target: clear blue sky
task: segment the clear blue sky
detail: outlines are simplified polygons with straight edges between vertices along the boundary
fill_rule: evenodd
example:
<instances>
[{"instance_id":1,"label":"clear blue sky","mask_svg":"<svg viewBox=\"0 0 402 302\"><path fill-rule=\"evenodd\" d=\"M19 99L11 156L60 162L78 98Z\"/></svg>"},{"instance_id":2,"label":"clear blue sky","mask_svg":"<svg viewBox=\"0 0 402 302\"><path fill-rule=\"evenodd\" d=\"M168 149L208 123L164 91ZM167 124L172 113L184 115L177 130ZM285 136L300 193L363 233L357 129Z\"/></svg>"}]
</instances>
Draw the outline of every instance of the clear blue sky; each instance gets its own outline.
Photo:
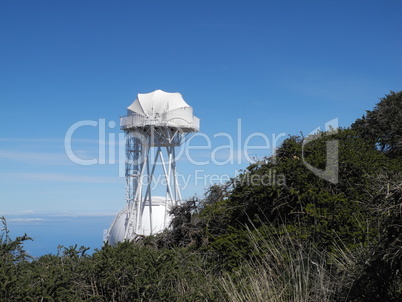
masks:
<instances>
[{"instance_id":1,"label":"clear blue sky","mask_svg":"<svg viewBox=\"0 0 402 302\"><path fill-rule=\"evenodd\" d=\"M64 150L64 138L70 126L82 120L116 122L139 93L147 93L157 89L173 92L180 92L201 119L201 132L211 138L214 148L225 143L224 138L213 138L214 133L225 132L235 136L239 117L242 124L242 140L252 133L260 132L269 136L281 133L293 134L306 133L334 118L339 118L339 126L348 126L391 90L402 90L402 33L401 22L402 2L397 0L375 1L300 1L86 1L2 0L0 4L0 116L0 214L25 213L35 219L35 213L115 213L124 207L124 179L118 177L118 165L79 166L70 161ZM74 134L73 147L78 156L89 158L96 157L98 150L98 129L87 125ZM235 170L248 166L243 159L240 164L218 166L211 164L202 168L206 174L221 173L233 174ZM183 196L203 195L203 184L188 186ZM183 159L179 164L179 170L187 176L196 169ZM209 158L210 152L204 150L195 155L200 160ZM119 128L106 128L106 135L120 133ZM256 150L255 155L271 154L269 150ZM113 144L106 140L105 148ZM260 144L257 137L253 144Z\"/></svg>"}]
</instances>

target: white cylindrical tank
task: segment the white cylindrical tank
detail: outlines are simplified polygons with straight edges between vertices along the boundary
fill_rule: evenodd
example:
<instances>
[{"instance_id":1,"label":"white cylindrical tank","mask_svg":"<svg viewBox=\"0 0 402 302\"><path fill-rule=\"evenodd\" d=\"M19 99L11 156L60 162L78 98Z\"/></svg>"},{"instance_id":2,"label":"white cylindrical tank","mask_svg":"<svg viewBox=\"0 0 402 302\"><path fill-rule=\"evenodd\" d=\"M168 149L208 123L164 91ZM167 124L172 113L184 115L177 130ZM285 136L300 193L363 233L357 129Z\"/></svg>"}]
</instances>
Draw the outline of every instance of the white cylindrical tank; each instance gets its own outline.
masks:
<instances>
[{"instance_id":1,"label":"white cylindrical tank","mask_svg":"<svg viewBox=\"0 0 402 302\"><path fill-rule=\"evenodd\" d=\"M159 196L152 196L152 224L153 222L152 231L150 228L150 217L149 206L144 207L144 212L142 216L142 228L138 230L137 235L147 236L153 234L155 234L164 230L164 226L169 224L171 219L170 214L165 217L166 203L166 198ZM119 242L124 241L124 237L125 233L128 214L129 209L126 207L117 215L108 232L108 238L105 238L109 244L113 245ZM165 219L168 220L165 225ZM171 209L167 209L168 211Z\"/></svg>"}]
</instances>

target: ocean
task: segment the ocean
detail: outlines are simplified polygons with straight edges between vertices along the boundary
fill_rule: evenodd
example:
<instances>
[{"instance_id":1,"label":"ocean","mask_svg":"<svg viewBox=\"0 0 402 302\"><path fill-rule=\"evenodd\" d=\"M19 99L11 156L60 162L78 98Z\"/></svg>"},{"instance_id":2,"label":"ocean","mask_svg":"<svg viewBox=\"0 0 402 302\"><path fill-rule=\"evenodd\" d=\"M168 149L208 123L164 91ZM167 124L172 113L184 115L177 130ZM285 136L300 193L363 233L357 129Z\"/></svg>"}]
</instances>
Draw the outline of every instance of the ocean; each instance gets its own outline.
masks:
<instances>
[{"instance_id":1,"label":"ocean","mask_svg":"<svg viewBox=\"0 0 402 302\"><path fill-rule=\"evenodd\" d=\"M3 215L6 219L9 232L9 236L13 239L26 233L33 240L25 241L23 245L26 252L33 257L39 257L46 254L57 254L59 246L68 247L77 245L78 248L82 246L90 248L86 253L91 253L96 249L100 249L103 244L103 234L104 230L109 228L115 216L116 215L102 215L98 216L92 215L88 216L76 215L54 215L49 214L45 215L34 215L25 216L9 215ZM2 230L5 227L1 226Z\"/></svg>"}]
</instances>

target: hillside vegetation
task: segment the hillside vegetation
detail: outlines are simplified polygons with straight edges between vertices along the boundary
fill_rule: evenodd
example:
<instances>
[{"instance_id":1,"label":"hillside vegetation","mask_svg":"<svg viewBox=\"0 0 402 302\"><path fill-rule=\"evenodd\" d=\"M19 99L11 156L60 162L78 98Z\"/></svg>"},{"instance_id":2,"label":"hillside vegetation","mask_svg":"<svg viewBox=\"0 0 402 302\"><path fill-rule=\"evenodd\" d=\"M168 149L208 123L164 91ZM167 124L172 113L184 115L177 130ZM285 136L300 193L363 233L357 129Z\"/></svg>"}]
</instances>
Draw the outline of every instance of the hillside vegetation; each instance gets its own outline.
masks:
<instances>
[{"instance_id":1,"label":"hillside vegetation","mask_svg":"<svg viewBox=\"0 0 402 302\"><path fill-rule=\"evenodd\" d=\"M85 247L60 247L58 255L46 255L34 260L24 252L23 242L31 239L26 235L13 239L9 237L5 218L0 244L0 301L7 301L363 301L402 301L402 115L402 92L390 92L370 111L346 128L317 133L313 137L292 136L284 141L275 154L249 166L237 177L225 184L212 186L202 199L193 199L172 210L173 219L171 229L159 235L140 239L136 242L124 242L114 246L105 246L88 256ZM327 175L332 182L318 176L306 167L305 162L323 171L328 168L327 161L333 151L338 160L327 173L338 171L337 175Z\"/></svg>"}]
</instances>

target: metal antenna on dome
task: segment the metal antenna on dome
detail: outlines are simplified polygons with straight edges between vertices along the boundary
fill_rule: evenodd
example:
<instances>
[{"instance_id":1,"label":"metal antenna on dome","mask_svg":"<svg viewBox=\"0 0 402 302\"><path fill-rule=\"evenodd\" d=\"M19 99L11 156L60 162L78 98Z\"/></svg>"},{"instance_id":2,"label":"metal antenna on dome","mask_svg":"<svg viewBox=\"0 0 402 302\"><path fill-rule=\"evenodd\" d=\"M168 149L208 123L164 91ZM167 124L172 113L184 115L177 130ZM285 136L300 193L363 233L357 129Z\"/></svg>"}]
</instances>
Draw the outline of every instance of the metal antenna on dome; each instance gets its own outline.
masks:
<instances>
[{"instance_id":1,"label":"metal antenna on dome","mask_svg":"<svg viewBox=\"0 0 402 302\"><path fill-rule=\"evenodd\" d=\"M200 119L193 115L193 108L186 103L180 93L168 93L160 90L145 94L138 94L137 98L127 109L127 115L120 118L120 125L126 136L126 158L125 167L126 189L126 207L117 215L103 240L110 244L114 244L120 241L135 239L139 235L152 235L168 227L170 221L167 213L171 207L177 205L181 201L181 197L176 168L175 147L180 146L188 135L199 130ZM156 177L156 166L161 165L165 188L165 197L153 196L152 184Z\"/></svg>"}]
</instances>

